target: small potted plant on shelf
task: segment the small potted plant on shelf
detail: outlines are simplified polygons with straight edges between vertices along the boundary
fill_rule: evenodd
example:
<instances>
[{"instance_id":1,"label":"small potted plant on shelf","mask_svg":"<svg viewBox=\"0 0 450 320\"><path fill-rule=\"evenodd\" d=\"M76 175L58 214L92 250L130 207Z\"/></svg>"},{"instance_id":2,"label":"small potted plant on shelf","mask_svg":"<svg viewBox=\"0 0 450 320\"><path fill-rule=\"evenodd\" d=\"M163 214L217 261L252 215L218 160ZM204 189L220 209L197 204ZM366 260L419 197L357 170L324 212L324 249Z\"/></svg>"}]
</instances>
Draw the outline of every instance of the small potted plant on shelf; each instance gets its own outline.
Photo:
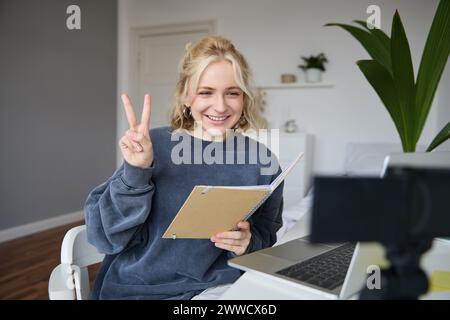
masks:
<instances>
[{"instance_id":1,"label":"small potted plant on shelf","mask_svg":"<svg viewBox=\"0 0 450 320\"><path fill-rule=\"evenodd\" d=\"M321 53L316 56L312 56L308 57L301 56L304 62L304 64L297 66L305 72L306 78L306 82L320 82L322 78L322 74L325 70L325 65L328 61L324 54L325 53Z\"/></svg>"}]
</instances>

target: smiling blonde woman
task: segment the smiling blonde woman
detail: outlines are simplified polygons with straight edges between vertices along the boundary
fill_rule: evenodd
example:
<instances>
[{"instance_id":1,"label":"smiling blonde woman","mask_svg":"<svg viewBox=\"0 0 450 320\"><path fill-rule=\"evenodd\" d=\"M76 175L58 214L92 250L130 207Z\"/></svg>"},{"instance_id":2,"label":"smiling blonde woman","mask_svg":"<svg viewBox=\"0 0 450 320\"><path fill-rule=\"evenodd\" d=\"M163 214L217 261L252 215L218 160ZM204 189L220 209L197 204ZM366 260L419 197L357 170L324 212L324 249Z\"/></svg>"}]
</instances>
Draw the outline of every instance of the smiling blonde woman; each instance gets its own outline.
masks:
<instances>
[{"instance_id":1,"label":"smiling blonde woman","mask_svg":"<svg viewBox=\"0 0 450 320\"><path fill-rule=\"evenodd\" d=\"M210 296L212 289L224 288L226 284L232 283L241 275L240 271L227 266L227 259L270 246L275 243L277 230L282 226L283 184L279 186L249 220L239 222L237 231L224 230L208 239L165 239L161 237L196 184L225 186L270 184L281 172L276 157L264 145L252 140L258 147L258 155L251 154L250 139L239 132L249 128L256 129L260 127L262 119L254 98L249 88L250 72L246 61L229 40L216 36L209 36L188 48L182 61L180 75L175 94L175 101L171 114L171 126L150 129L151 113L151 96L145 95L141 123L137 121L132 104L127 95L121 95L130 128L118 142L125 162L108 180L94 189L86 200L85 211L88 239L99 251L106 254L98 275L92 295L92 299L189 299ZM194 145L201 145L201 153L207 149L244 159L244 163L228 164L223 160L216 163L196 163L192 160L182 164L173 162L172 152L182 138L195 150ZM276 169L272 174L260 174L263 168L274 165ZM270 162L262 161L261 154L269 155ZM182 157L195 158L195 152L187 153ZM245 143L226 143L244 138ZM250 163L249 159L258 159L257 163Z\"/></svg>"}]
</instances>

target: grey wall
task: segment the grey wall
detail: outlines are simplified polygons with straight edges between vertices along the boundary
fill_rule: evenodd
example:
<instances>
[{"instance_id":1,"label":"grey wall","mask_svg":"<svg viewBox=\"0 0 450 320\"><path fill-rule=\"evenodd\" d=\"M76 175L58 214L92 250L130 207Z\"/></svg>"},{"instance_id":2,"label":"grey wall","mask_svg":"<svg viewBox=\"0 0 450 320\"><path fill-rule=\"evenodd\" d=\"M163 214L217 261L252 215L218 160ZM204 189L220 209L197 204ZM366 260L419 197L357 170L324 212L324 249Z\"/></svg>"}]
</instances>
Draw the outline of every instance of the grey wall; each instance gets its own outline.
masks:
<instances>
[{"instance_id":1,"label":"grey wall","mask_svg":"<svg viewBox=\"0 0 450 320\"><path fill-rule=\"evenodd\" d=\"M80 210L90 190L111 175L115 168L116 126L116 66L117 44L117 2L109 0L78 0L72 1L52 0L29 1L25 0L0 0L0 200L0 230ZM75 31L66 29L66 9L71 3L81 6L81 30Z\"/></svg>"}]
</instances>

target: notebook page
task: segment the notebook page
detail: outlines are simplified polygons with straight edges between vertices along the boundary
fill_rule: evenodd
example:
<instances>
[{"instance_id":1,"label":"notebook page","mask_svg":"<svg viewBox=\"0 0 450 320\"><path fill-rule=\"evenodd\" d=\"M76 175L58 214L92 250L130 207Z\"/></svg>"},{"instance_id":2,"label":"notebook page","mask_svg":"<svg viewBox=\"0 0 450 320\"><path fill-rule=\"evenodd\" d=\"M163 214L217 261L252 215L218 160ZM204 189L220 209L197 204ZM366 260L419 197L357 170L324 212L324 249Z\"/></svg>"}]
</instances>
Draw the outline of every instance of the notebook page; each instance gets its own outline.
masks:
<instances>
[{"instance_id":1,"label":"notebook page","mask_svg":"<svg viewBox=\"0 0 450 320\"><path fill-rule=\"evenodd\" d=\"M291 164L291 165L284 170L282 172L270 185L271 191L272 192L277 188L289 173L292 169L299 161L303 156L304 154L302 151Z\"/></svg>"},{"instance_id":2,"label":"notebook page","mask_svg":"<svg viewBox=\"0 0 450 320\"><path fill-rule=\"evenodd\" d=\"M265 190L267 189L268 191L273 192L285 178L289 173L292 169L299 161L303 156L303 152L302 151L290 165L289 167L282 171L282 173L269 185L260 185L238 186L214 186L200 185L200 187L204 187L206 191L207 190L211 188L223 188L232 189L247 190L251 189L256 190Z\"/></svg>"},{"instance_id":3,"label":"notebook page","mask_svg":"<svg viewBox=\"0 0 450 320\"><path fill-rule=\"evenodd\" d=\"M252 190L259 189L263 190L265 189L270 190L270 185L251 185L249 186L220 186L220 188L224 188L237 189L245 190L252 189Z\"/></svg>"}]
</instances>

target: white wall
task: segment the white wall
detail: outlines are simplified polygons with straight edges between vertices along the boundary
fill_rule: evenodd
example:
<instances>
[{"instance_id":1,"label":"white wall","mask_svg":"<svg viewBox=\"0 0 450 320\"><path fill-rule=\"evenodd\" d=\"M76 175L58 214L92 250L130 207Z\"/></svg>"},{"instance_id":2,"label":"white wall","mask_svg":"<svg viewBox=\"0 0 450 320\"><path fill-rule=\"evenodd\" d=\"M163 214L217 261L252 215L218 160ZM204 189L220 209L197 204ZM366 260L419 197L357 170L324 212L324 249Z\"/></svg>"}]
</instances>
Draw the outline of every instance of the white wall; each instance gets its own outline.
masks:
<instances>
[{"instance_id":1,"label":"white wall","mask_svg":"<svg viewBox=\"0 0 450 320\"><path fill-rule=\"evenodd\" d=\"M316 0L175 0L157 1L135 0L119 0L119 39L118 86L119 92L129 91L128 73L129 27L148 26L212 19L217 20L217 33L231 39L248 60L253 71L255 83L277 83L281 73L292 72L301 75L297 66L300 62L300 56L324 52L330 60L324 81L335 83L335 88L308 93L309 97L300 109L299 121L304 129L315 136L314 171L319 172L343 172L345 145L350 142L400 143L399 138L389 117L382 104L357 67L355 61L369 58L357 41L344 31L335 27L324 28L323 24L330 22L348 23L356 19L366 20L366 7L372 3L381 6L382 28L390 34L392 15L398 7L409 39L416 71L438 1L408 0L389 1L351 0L330 1ZM421 142L427 145L437 131L437 108L433 108L424 131ZM118 100L118 136L126 129L126 120ZM118 153L118 164L121 158Z\"/></svg>"},{"instance_id":2,"label":"white wall","mask_svg":"<svg viewBox=\"0 0 450 320\"><path fill-rule=\"evenodd\" d=\"M442 76L441 82L440 82L438 91L436 99L438 104L437 113L437 131L439 132L450 120L450 65L447 61L447 65ZM443 151L450 151L450 140L440 145L436 150Z\"/></svg>"}]
</instances>

